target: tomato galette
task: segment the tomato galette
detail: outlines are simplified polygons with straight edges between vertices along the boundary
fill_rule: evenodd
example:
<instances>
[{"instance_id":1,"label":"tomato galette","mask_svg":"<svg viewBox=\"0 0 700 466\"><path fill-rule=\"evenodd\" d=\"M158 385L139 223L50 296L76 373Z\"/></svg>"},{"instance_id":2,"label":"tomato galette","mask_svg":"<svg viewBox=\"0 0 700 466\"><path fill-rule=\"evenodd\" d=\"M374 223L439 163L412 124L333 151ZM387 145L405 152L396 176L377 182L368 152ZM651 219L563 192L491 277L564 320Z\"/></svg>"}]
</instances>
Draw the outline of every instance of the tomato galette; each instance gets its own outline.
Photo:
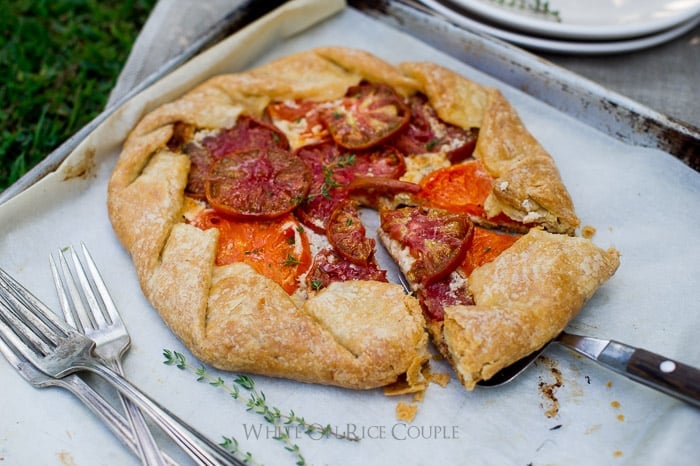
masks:
<instances>
[{"instance_id":1,"label":"tomato galette","mask_svg":"<svg viewBox=\"0 0 700 466\"><path fill-rule=\"evenodd\" d=\"M429 338L452 365L466 388L546 343L567 325L597 288L613 274L619 263L617 251L603 250L575 234L579 221L551 156L533 138L502 94L436 64L411 62L394 66L364 51L329 46L295 54L248 71L214 77L179 98L148 113L129 134L109 182L108 210L116 234L132 257L143 292L169 327L199 359L220 368L360 389L398 384L410 391L425 389ZM391 283L377 258L379 251L394 262L405 278L403 284ZM368 232L368 217L379 227Z\"/></svg>"}]
</instances>

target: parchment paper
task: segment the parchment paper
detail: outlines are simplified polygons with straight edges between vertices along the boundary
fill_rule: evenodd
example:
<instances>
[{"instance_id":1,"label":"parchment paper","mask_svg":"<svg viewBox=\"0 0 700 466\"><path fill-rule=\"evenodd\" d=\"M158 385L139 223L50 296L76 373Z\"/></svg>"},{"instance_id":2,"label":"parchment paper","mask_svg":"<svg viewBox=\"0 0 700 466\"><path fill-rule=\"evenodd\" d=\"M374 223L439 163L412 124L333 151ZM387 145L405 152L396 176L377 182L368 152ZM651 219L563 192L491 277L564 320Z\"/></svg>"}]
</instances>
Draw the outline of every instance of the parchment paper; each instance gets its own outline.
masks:
<instances>
[{"instance_id":1,"label":"parchment paper","mask_svg":"<svg viewBox=\"0 0 700 466\"><path fill-rule=\"evenodd\" d=\"M128 129L148 110L176 96L209 76L257 65L283 55L321 45L343 45L365 49L390 62L430 59L485 84L499 87L516 107L528 128L554 156L584 224L596 227L595 242L603 247L614 246L623 253L619 272L599 290L570 327L574 331L637 345L700 367L700 349L697 343L700 258L700 217L695 213L700 200L700 175L665 153L624 145L457 61L399 31L392 29L334 1L295 1L189 63L126 105L82 144L58 171L0 208L0 265L57 310L48 264L49 254L82 241L91 249L131 333L133 344L124 364L128 378L162 404L216 441L232 436L262 464L294 464L297 459L283 448L269 425L221 389L196 382L194 375L163 364L162 349L180 350L195 365L199 365L167 329L141 294L129 257L116 240L106 214L106 183ZM361 442L310 438L294 430L289 433L310 465L445 464L511 465L544 464L639 464L690 465L700 459L700 411L608 371L565 350L552 346L542 361L507 387L466 391L454 380L445 388L431 385L412 424L396 421L395 406L399 400L411 402L411 398L386 398L380 390L359 392L254 376L270 405L360 436ZM73 396L61 390L34 390L0 357L0 463L58 465L139 464ZM234 374L210 371L231 385ZM432 363L434 371L450 372L440 361Z\"/></svg>"}]
</instances>

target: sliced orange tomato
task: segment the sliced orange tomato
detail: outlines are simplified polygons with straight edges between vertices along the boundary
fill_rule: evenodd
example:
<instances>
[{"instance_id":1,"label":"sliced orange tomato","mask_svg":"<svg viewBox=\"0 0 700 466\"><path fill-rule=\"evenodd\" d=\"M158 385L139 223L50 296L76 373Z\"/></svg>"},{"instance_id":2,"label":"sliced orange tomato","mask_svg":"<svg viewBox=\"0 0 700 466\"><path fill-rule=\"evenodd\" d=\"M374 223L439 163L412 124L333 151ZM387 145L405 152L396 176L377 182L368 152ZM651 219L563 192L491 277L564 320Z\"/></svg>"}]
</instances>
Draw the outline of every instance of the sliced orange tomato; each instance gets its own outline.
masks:
<instances>
[{"instance_id":1,"label":"sliced orange tomato","mask_svg":"<svg viewBox=\"0 0 700 466\"><path fill-rule=\"evenodd\" d=\"M244 262L253 267L256 271L278 283L289 294L293 294L299 284L298 277L309 269L311 262L311 256L309 240L299 222L290 214L275 219L264 221L241 221L232 219L212 210L207 210L200 213L191 223L201 229L218 228L220 235L216 260L216 265L224 265L236 262Z\"/></svg>"},{"instance_id":2,"label":"sliced orange tomato","mask_svg":"<svg viewBox=\"0 0 700 466\"><path fill-rule=\"evenodd\" d=\"M471 274L474 269L482 265L492 261L513 244L522 235L503 233L475 226L471 244L460 267L467 276Z\"/></svg>"},{"instance_id":3,"label":"sliced orange tomato","mask_svg":"<svg viewBox=\"0 0 700 466\"><path fill-rule=\"evenodd\" d=\"M485 215L483 207L486 199L492 190L492 179L479 160L473 160L434 171L425 177L420 184L422 189L419 197L427 201L431 206L459 213L465 213L481 217Z\"/></svg>"}]
</instances>

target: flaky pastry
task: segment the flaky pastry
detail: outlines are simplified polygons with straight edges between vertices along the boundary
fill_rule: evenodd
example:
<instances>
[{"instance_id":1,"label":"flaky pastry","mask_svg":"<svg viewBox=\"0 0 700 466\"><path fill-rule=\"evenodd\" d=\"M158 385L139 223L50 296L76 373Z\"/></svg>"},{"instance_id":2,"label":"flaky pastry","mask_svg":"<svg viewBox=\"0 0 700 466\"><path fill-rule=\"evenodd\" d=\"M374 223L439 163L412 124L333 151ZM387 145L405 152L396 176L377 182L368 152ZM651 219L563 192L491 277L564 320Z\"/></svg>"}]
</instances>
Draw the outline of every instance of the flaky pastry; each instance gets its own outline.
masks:
<instances>
[{"instance_id":1,"label":"flaky pastry","mask_svg":"<svg viewBox=\"0 0 700 466\"><path fill-rule=\"evenodd\" d=\"M249 71L213 77L173 102L162 105L146 115L129 134L110 179L108 189L108 211L115 233L132 258L142 290L171 330L203 361L225 370L240 370L303 381L363 389L389 385L418 370L428 359L426 327L416 298L404 295L400 285L370 281L335 282L299 305L277 284L241 262L219 267L215 262L219 234L215 229L201 230L187 223L183 215L190 161L187 155L167 147L179 123L203 130L233 127L241 114L260 117L266 106L274 100L303 99L322 101L341 98L349 87L364 81L388 83L403 97L422 92L444 121L466 128L481 128L476 154L496 181L486 208L489 215L503 213L521 222L537 224L553 231L570 233L578 223L570 199L549 156L527 132L513 110L498 91L477 84L445 68L429 63L403 63L397 68L364 51L335 47L325 47L288 56ZM453 309L445 337L461 348L453 329L458 325L469 331L459 309ZM506 124L511 137L496 130ZM532 174L538 178L537 189L532 190ZM413 375L417 390L425 383ZM462 362L462 348L454 358Z\"/></svg>"}]
</instances>

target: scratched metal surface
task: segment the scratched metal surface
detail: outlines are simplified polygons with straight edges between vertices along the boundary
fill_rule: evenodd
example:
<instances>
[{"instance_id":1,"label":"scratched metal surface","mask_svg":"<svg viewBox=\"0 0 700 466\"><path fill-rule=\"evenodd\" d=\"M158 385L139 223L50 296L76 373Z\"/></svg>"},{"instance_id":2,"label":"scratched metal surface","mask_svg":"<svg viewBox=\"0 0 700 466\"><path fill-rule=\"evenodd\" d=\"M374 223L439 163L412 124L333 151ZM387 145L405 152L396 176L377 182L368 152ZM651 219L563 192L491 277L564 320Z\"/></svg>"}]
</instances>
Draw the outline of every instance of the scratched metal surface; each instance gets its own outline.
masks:
<instances>
[{"instance_id":1,"label":"scratched metal surface","mask_svg":"<svg viewBox=\"0 0 700 466\"><path fill-rule=\"evenodd\" d=\"M423 41L464 62L498 79L527 93L590 126L630 144L661 149L676 157L695 170L700 172L700 129L673 119L541 58L504 42L452 24L449 20L436 16L417 3L409 0L390 1L350 0L349 5L378 20L412 34Z\"/></svg>"}]
</instances>

